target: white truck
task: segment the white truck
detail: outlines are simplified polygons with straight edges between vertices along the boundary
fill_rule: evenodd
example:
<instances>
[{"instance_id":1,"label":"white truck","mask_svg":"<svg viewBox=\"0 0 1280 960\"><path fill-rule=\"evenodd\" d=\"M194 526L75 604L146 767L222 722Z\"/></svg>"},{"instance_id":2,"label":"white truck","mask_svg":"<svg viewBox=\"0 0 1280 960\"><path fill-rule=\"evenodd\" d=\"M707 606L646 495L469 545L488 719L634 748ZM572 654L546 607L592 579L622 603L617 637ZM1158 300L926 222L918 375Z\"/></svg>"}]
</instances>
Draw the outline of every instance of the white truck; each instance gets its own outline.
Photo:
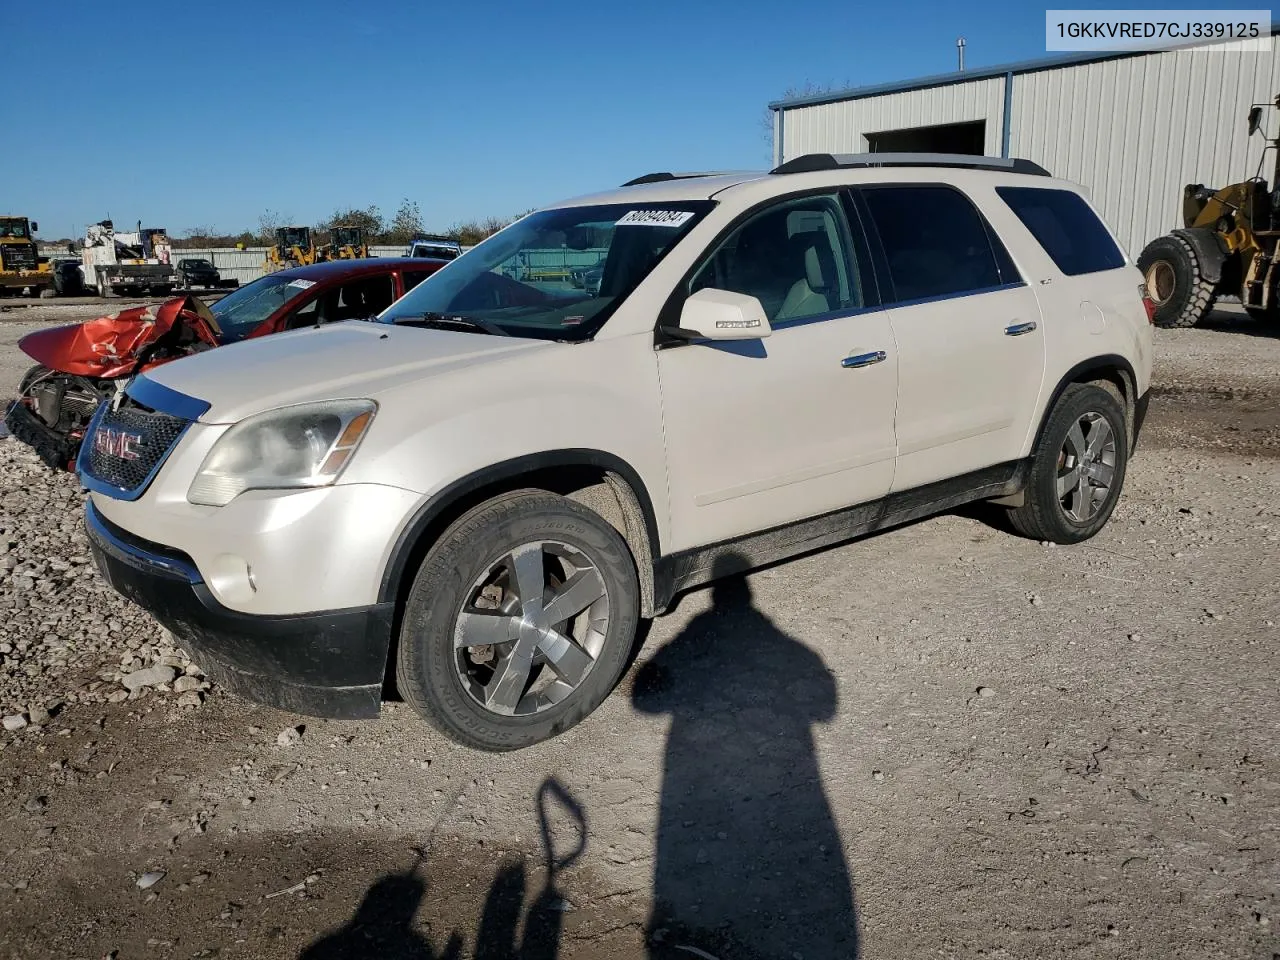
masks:
<instances>
[{"instance_id":1,"label":"white truck","mask_svg":"<svg viewBox=\"0 0 1280 960\"><path fill-rule=\"evenodd\" d=\"M110 219L88 226L82 246L81 269L84 288L95 288L100 296L153 294L166 295L172 291L176 283L176 275L171 256L171 243L164 228L142 228L140 221L135 232L116 232Z\"/></svg>"}]
</instances>

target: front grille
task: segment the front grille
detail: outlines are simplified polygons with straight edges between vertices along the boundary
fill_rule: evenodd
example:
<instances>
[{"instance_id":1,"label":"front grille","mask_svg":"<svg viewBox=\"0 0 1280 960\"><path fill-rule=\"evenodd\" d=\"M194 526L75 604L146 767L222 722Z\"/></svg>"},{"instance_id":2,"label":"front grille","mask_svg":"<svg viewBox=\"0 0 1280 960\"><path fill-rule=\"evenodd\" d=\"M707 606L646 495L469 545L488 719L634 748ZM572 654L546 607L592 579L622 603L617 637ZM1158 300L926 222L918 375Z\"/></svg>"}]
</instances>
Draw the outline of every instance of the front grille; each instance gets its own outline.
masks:
<instances>
[{"instance_id":1,"label":"front grille","mask_svg":"<svg viewBox=\"0 0 1280 960\"><path fill-rule=\"evenodd\" d=\"M107 403L85 439L87 455L82 462L89 477L127 494L139 494L151 475L171 450L189 423L186 419L148 410L126 399L119 409L113 411Z\"/></svg>"},{"instance_id":2,"label":"front grille","mask_svg":"<svg viewBox=\"0 0 1280 960\"><path fill-rule=\"evenodd\" d=\"M38 260L36 246L32 244L2 244L0 248L0 257L6 270L34 270L37 266Z\"/></svg>"}]
</instances>

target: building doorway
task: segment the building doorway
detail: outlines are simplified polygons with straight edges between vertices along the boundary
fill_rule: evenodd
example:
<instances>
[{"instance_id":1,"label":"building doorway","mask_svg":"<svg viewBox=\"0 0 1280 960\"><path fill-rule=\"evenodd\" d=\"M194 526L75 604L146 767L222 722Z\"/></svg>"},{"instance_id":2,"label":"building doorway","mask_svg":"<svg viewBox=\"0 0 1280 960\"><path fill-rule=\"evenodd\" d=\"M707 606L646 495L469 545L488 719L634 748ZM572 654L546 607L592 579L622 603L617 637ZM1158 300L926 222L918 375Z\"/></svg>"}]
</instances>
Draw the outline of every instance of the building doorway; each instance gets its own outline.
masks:
<instances>
[{"instance_id":1,"label":"building doorway","mask_svg":"<svg viewBox=\"0 0 1280 960\"><path fill-rule=\"evenodd\" d=\"M865 134L868 151L874 153L889 152L944 153L982 156L985 152L986 120L909 128Z\"/></svg>"}]
</instances>

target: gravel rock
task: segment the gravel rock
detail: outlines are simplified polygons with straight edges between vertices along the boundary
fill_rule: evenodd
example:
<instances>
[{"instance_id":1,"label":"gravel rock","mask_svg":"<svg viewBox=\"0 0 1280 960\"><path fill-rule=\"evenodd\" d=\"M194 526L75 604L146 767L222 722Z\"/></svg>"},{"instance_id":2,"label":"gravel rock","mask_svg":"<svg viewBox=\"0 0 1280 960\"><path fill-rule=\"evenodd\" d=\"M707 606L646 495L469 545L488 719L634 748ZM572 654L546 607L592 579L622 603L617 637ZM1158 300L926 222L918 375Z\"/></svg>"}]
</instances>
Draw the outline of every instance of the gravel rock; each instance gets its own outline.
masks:
<instances>
[{"instance_id":1,"label":"gravel rock","mask_svg":"<svg viewBox=\"0 0 1280 960\"><path fill-rule=\"evenodd\" d=\"M300 728L296 727L290 727L282 731L277 735L276 742L279 747L290 747L298 743L302 737L302 732Z\"/></svg>"},{"instance_id":2,"label":"gravel rock","mask_svg":"<svg viewBox=\"0 0 1280 960\"><path fill-rule=\"evenodd\" d=\"M187 690L180 694L177 700L177 705L182 708L199 708L203 703L200 692L193 690Z\"/></svg>"},{"instance_id":3,"label":"gravel rock","mask_svg":"<svg viewBox=\"0 0 1280 960\"><path fill-rule=\"evenodd\" d=\"M122 685L131 692L147 687L151 687L173 682L178 672L172 667L160 664L147 668L134 671L124 676L121 681Z\"/></svg>"},{"instance_id":4,"label":"gravel rock","mask_svg":"<svg viewBox=\"0 0 1280 960\"><path fill-rule=\"evenodd\" d=\"M200 687L201 681L194 675L186 674L177 678L173 683L173 691L180 694L196 690Z\"/></svg>"},{"instance_id":5,"label":"gravel rock","mask_svg":"<svg viewBox=\"0 0 1280 960\"><path fill-rule=\"evenodd\" d=\"M143 874L136 882L136 885L139 889L146 890L151 888L164 878L166 874L164 871L151 871Z\"/></svg>"},{"instance_id":6,"label":"gravel rock","mask_svg":"<svg viewBox=\"0 0 1280 960\"><path fill-rule=\"evenodd\" d=\"M29 708L28 715L29 723L35 726L42 726L48 723L51 719L51 715L49 711L42 706L34 705Z\"/></svg>"},{"instance_id":7,"label":"gravel rock","mask_svg":"<svg viewBox=\"0 0 1280 960\"><path fill-rule=\"evenodd\" d=\"M1 722L5 731L15 732L24 729L28 724L27 718L20 714L4 716Z\"/></svg>"},{"instance_id":8,"label":"gravel rock","mask_svg":"<svg viewBox=\"0 0 1280 960\"><path fill-rule=\"evenodd\" d=\"M996 696L996 692L991 688L984 686L980 686L976 691L979 697L984 698L991 698Z\"/></svg>"},{"instance_id":9,"label":"gravel rock","mask_svg":"<svg viewBox=\"0 0 1280 960\"><path fill-rule=\"evenodd\" d=\"M100 702L110 699L125 653L140 657L136 670L153 663L167 663L184 673L190 661L171 636L147 614L104 584L91 560L83 525L84 492L74 474L50 471L24 443L0 435L0 621L4 626L0 649L0 708L6 716L19 713L26 704L45 707L59 698L69 703ZM82 688L106 670L115 670L105 684L91 692ZM119 701L129 693L120 691Z\"/></svg>"}]
</instances>

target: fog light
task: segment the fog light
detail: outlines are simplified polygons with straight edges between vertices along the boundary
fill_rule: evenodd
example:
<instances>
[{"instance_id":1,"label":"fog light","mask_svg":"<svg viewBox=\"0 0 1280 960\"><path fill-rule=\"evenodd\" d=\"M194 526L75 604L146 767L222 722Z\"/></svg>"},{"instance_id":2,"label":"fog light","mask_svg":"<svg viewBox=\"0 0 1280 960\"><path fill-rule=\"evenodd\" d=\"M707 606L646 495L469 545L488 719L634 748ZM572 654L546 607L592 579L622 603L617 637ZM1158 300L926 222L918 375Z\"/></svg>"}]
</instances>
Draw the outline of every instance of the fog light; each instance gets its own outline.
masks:
<instances>
[{"instance_id":1,"label":"fog light","mask_svg":"<svg viewBox=\"0 0 1280 960\"><path fill-rule=\"evenodd\" d=\"M257 591L257 585L247 561L237 555L229 554L222 554L215 557L205 571L207 583L216 596L224 602L239 603L248 603Z\"/></svg>"}]
</instances>

